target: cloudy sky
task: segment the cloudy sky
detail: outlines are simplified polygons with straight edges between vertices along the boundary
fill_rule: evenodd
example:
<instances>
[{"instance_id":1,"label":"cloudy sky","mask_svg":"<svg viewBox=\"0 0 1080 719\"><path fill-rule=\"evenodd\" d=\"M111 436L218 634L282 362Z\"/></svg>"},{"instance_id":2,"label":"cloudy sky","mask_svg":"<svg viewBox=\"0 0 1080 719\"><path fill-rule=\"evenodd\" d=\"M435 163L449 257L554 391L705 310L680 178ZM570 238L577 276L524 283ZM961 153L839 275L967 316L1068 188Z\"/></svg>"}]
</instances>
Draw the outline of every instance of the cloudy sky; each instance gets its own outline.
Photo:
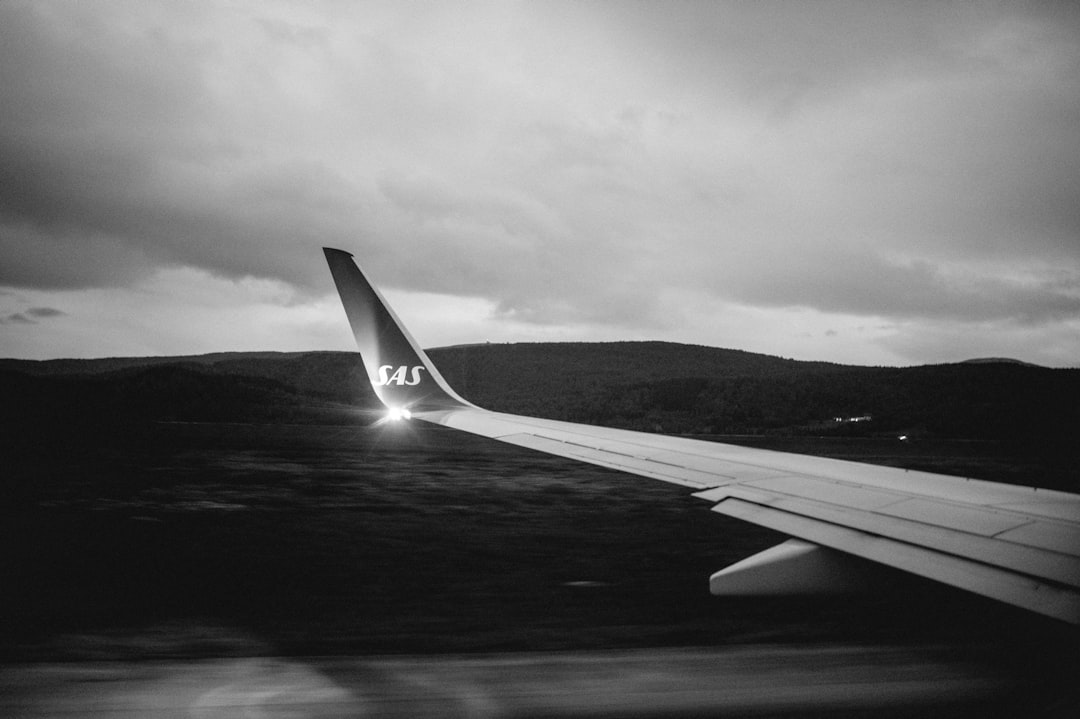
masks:
<instances>
[{"instance_id":1,"label":"cloudy sky","mask_svg":"<svg viewBox=\"0 0 1080 719\"><path fill-rule=\"evenodd\" d=\"M496 2L67 2L0 1L0 356L34 358L185 354L237 350L351 349L351 338L319 248L330 245L354 252L425 346L484 341L661 339L847 363L905 365L1004 355L1051 366L1080 366L1080 6L1069 2Z\"/></svg>"}]
</instances>

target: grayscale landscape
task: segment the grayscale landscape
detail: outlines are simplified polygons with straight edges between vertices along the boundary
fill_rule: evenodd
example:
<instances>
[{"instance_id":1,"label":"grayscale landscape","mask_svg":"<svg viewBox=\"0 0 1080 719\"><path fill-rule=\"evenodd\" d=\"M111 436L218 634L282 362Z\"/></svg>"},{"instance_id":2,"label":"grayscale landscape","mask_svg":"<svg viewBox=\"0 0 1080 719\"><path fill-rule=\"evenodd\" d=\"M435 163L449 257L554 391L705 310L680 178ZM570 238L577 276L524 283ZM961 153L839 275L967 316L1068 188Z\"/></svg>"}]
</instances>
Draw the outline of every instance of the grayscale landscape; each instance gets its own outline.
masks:
<instances>
[{"instance_id":1,"label":"grayscale landscape","mask_svg":"<svg viewBox=\"0 0 1080 719\"><path fill-rule=\"evenodd\" d=\"M1077 562L1080 459L1080 2L834 0L170 1L0 0L0 717L731 717L1080 717ZM753 516L825 549L787 545L819 559L835 550L967 588L963 591L879 569L865 595L720 599L709 594L709 575L788 539L719 512ZM419 424L434 412L449 425L575 456L583 445L548 419L653 434L627 454L614 433L586 451L643 475L702 479L719 509L675 486ZM790 457L781 475L757 460L775 455L705 446L682 438L738 444L1073 493L1077 498L963 482L914 486L907 474ZM412 421L390 422L354 350L371 345L371 327L356 317L399 323L430 353L431 366L400 338L364 354L386 407ZM510 421L461 405L434 381L435 366L459 395L483 409L540 419ZM770 572L770 586L794 584L793 574ZM361 290L370 283L392 312Z\"/></svg>"},{"instance_id":2,"label":"grayscale landscape","mask_svg":"<svg viewBox=\"0 0 1080 719\"><path fill-rule=\"evenodd\" d=\"M99 674L111 691L146 692L147 671L184 707L224 675L250 692L302 674L322 715L344 715L361 695L384 716L442 716L447 694L479 682L498 716L574 715L634 713L609 677L651 672L650 699L631 702L644 716L681 715L684 710L798 712L905 711L928 705L966 717L1026 707L1064 716L1076 705L1077 635L1064 624L927 582L883 572L874 593L842 597L719 599L708 595L707 576L720 568L779 542L783 536L712 512L684 489L417 423L383 423L366 387L338 380L354 370L355 354L318 353L307 355L227 355L172 359L5 364L6 420L4 523L3 660L0 682L12 700L63 714L65 692L80 698ZM1008 481L1022 475L1075 483L1075 454L1052 437L939 436L925 427L917 441L839 423L830 435L798 426L710 438L727 442ZM1020 368L1029 377L1051 372L1058 394L1076 392L1076 372ZM548 698L523 700L521 671ZM648 372L595 389L606 397L622 382L641 385ZM671 406L651 416L670 423L689 410ZM417 673L431 678L426 690L402 688ZM994 370L975 363L945 370L980 373ZM747 356L746 367L768 367L772 359ZM878 690L828 689L870 683ZM484 349L473 349L473 359L485 367ZM788 371L822 371L796 363ZM103 707L121 701L104 693Z\"/></svg>"}]
</instances>

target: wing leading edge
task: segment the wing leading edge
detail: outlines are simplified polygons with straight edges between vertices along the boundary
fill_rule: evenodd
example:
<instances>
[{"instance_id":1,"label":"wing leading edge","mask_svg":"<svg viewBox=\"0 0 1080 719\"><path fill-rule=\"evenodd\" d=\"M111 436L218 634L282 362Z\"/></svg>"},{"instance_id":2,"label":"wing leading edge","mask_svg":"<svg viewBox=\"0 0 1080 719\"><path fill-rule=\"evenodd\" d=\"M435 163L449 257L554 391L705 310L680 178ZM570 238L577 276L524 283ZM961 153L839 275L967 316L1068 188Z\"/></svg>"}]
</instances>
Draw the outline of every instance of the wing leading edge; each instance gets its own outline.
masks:
<instances>
[{"instance_id":1,"label":"wing leading edge","mask_svg":"<svg viewBox=\"0 0 1080 719\"><path fill-rule=\"evenodd\" d=\"M714 511L777 530L805 541L782 545L713 575L709 584L713 593L781 593L802 588L844 587L851 583L844 571L845 558L855 557L883 564L1075 624L1080 624L1080 495L696 440L499 413L478 408L456 395L347 252L324 249L373 389L394 416L411 417L519 446L689 487L696 497L712 502Z\"/></svg>"}]
</instances>

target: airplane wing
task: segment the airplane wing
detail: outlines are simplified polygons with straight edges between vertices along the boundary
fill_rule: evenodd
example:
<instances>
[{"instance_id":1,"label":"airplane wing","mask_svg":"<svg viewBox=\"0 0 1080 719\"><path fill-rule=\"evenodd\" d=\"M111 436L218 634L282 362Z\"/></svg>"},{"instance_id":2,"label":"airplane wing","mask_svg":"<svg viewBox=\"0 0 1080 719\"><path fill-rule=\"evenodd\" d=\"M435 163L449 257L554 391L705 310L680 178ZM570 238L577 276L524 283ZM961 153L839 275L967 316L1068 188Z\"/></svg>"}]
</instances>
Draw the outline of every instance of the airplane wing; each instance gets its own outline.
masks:
<instances>
[{"instance_id":1,"label":"airplane wing","mask_svg":"<svg viewBox=\"0 0 1080 719\"><path fill-rule=\"evenodd\" d=\"M696 497L715 503L712 510L776 530L796 538L715 573L709 580L713 594L764 594L840 590L858 583L860 560L886 565L1075 624L1080 624L1080 495L669 436L498 413L476 407L455 393L347 252L326 248L325 253L373 389L393 418L422 420L535 450L689 487Z\"/></svg>"}]
</instances>

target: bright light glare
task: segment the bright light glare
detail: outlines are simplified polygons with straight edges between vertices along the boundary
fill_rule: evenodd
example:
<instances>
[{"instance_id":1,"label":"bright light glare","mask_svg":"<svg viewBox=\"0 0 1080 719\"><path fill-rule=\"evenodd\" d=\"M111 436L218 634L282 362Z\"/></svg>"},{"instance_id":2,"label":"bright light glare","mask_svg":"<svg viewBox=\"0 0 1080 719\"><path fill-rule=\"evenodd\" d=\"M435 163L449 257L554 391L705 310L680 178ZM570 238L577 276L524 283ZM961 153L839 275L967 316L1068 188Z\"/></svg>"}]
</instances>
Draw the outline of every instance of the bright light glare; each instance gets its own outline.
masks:
<instances>
[{"instance_id":1,"label":"bright light glare","mask_svg":"<svg viewBox=\"0 0 1080 719\"><path fill-rule=\"evenodd\" d=\"M387 416L389 420L394 421L406 420L411 418L411 412L405 408L390 407Z\"/></svg>"}]
</instances>

